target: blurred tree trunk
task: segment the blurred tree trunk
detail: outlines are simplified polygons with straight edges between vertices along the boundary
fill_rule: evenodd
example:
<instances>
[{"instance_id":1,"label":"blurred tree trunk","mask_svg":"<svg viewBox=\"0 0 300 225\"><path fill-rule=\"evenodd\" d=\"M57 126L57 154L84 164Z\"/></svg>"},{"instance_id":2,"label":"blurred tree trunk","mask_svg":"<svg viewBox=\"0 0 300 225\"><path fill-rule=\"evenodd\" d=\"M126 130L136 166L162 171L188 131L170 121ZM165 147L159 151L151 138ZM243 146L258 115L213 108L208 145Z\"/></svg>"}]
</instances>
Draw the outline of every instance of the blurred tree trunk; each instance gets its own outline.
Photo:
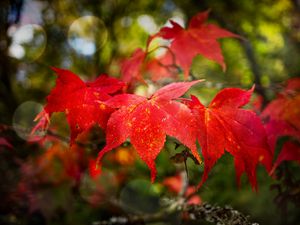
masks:
<instances>
[{"instance_id":1,"label":"blurred tree trunk","mask_svg":"<svg viewBox=\"0 0 300 225\"><path fill-rule=\"evenodd\" d=\"M19 21L20 17L20 12L22 4L22 1L15 1L1 0L0 3L0 92L1 100L9 113L12 114L17 106L16 100L13 94L11 81L12 75L14 75L16 70L15 66L8 55L8 48L10 44L10 40L7 35L7 31L11 23L15 23ZM15 9L15 13L12 18L9 18L10 14L9 13L11 9Z\"/></svg>"}]
</instances>

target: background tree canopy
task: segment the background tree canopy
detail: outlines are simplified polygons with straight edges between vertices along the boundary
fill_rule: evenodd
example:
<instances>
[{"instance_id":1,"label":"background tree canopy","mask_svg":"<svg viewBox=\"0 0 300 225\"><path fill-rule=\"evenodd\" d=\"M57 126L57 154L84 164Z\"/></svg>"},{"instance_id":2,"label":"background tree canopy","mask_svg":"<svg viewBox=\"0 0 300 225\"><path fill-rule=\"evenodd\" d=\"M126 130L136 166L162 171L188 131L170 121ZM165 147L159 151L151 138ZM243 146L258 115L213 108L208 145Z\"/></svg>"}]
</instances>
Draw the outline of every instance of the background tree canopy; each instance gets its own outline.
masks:
<instances>
[{"instance_id":1,"label":"background tree canopy","mask_svg":"<svg viewBox=\"0 0 300 225\"><path fill-rule=\"evenodd\" d=\"M219 65L198 55L193 61L191 73L195 79L206 79L205 84L192 90L204 103L208 103L219 90L226 87L237 87L248 89L255 83L256 92L252 105L260 104L257 99L261 98L261 104L265 105L273 99L284 81L300 75L300 2L296 0L249 0L245 1L223 0L192 0L188 1L166 0L133 1L125 0L75 0L0 0L0 167L2 178L0 190L2 202L0 209L0 224L100 224L100 220L107 220L113 216L151 213L159 213L163 206L162 201L172 201L169 186L164 184L166 177L171 177L185 166L181 163L174 163L171 156L175 154L176 141L169 139L165 146L166 152L160 154L157 160L158 174L158 182L151 184L148 180L148 169L131 151L131 145L127 142L115 152L107 156L110 160L105 164L108 169L102 176L92 180L93 172L88 168L99 149L103 148L104 135L101 129L95 128L89 137L80 137L78 150L69 149L67 143L60 143L68 141L69 129L63 114L57 112L52 119L53 132L49 143L28 142L28 136L34 124L33 120L45 103L45 98L55 84L56 77L50 67L66 68L77 74L85 81L93 80L100 74L105 73L115 77L120 77L120 63L130 56L137 47L145 49L148 37L156 32L171 19L185 27L192 16L201 11L210 10L209 22L214 23L242 37L241 39L221 39L221 44L227 69L223 71ZM232 158L225 155L212 171L210 178L197 193L197 202L207 202L222 206L229 205L248 215L255 221L262 224L296 224L300 221L299 212L300 192L299 165L293 161L280 166L278 174L271 178L260 167L258 173L259 193L253 193L244 176L240 189L236 188ZM193 160L188 159L187 164L191 187L199 182L203 169L195 166ZM145 93L153 84L148 87L142 85L137 88L136 93ZM166 219L165 223L175 224L171 217ZM164 44L163 40L157 39L154 44ZM173 176L172 184L181 185ZM165 49L158 49L154 54L159 54ZM162 86L166 83L159 83L154 85ZM171 198L164 198L166 193Z\"/></svg>"}]
</instances>

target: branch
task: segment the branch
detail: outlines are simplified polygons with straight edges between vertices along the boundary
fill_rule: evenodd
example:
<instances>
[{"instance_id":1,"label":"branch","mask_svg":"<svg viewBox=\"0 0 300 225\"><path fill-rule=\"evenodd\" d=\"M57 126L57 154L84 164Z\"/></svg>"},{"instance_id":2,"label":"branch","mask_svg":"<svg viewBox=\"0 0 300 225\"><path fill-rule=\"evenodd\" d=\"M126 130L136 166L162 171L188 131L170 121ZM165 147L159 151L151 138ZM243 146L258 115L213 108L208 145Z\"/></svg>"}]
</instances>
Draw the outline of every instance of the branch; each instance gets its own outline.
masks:
<instances>
[{"instance_id":1,"label":"branch","mask_svg":"<svg viewBox=\"0 0 300 225\"><path fill-rule=\"evenodd\" d=\"M183 210L188 213L188 220L199 220L199 219L216 224L221 225L258 225L258 223L253 223L249 222L248 217L239 212L240 211L235 210L228 206L223 207L217 206L213 206L207 203L205 203L201 205L189 205Z\"/></svg>"},{"instance_id":2,"label":"branch","mask_svg":"<svg viewBox=\"0 0 300 225\"><path fill-rule=\"evenodd\" d=\"M258 225L258 223L252 223L248 220L248 216L243 215L243 214L236 210L235 210L228 206L223 207L217 206L213 206L207 203L200 205L189 205L185 203L181 205L183 207L178 207L173 211L163 211L159 213L151 215L142 215L138 216L136 215L131 217L127 216L112 217L106 221L99 221L93 222L93 225L130 225L128 224L136 225L148 223L161 222L167 222L169 218L173 215L177 213L181 213L183 221L188 222L188 221L205 220L205 221L220 225Z\"/></svg>"},{"instance_id":3,"label":"branch","mask_svg":"<svg viewBox=\"0 0 300 225\"><path fill-rule=\"evenodd\" d=\"M252 45L249 40L241 40L240 42L244 50L250 65L252 71L254 76L254 81L256 85L256 91L262 96L264 100L266 99L266 95L265 90L261 83L261 71L258 63L257 62Z\"/></svg>"}]
</instances>

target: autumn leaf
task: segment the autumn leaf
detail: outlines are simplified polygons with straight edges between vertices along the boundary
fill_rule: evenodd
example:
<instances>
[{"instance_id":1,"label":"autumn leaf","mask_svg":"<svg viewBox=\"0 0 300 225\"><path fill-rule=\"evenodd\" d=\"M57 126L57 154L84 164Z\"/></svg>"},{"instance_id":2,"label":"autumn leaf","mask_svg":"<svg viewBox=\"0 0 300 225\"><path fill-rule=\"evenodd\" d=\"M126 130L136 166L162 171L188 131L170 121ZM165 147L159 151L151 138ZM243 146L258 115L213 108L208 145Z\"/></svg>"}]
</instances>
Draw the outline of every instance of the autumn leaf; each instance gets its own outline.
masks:
<instances>
[{"instance_id":1,"label":"autumn leaf","mask_svg":"<svg viewBox=\"0 0 300 225\"><path fill-rule=\"evenodd\" d=\"M88 162L88 169L90 177L94 180L96 180L100 174L101 171L99 170L97 170L96 165L96 160L92 158L90 158Z\"/></svg>"},{"instance_id":2,"label":"autumn leaf","mask_svg":"<svg viewBox=\"0 0 300 225\"><path fill-rule=\"evenodd\" d=\"M117 95L105 102L108 106L119 109L112 114L107 124L106 135L106 145L99 153L98 158L98 162L100 162L104 154L119 146L129 138L133 146L143 161L147 164L151 171L151 179L153 182L156 176L155 159L165 144L166 134L176 138L190 149L199 162L201 161L196 148L196 129L193 116L189 108L184 104L173 100L181 96L193 85L201 81L199 81L173 83L162 88L155 93L148 99L144 97L130 94L125 94Z\"/></svg>"},{"instance_id":3,"label":"autumn leaf","mask_svg":"<svg viewBox=\"0 0 300 225\"><path fill-rule=\"evenodd\" d=\"M204 163L205 167L203 176L199 186L201 186L207 178L209 172L218 159L223 155L225 150L234 156L237 182L240 184L240 177L244 171L248 176L250 182L253 188L257 190L256 171L256 167L258 163L262 162L269 171L271 168L271 154L269 150L265 131L260 119L254 112L239 108L248 103L253 90L246 91L236 88L227 88L217 94L208 107L206 107L193 95L189 105L197 121L198 131L197 137L202 149L202 154L204 158Z\"/></svg>"},{"instance_id":4,"label":"autumn leaf","mask_svg":"<svg viewBox=\"0 0 300 225\"><path fill-rule=\"evenodd\" d=\"M5 138L4 137L0 137L0 146L1 146L5 147L9 149L13 149L13 147L11 143Z\"/></svg>"},{"instance_id":5,"label":"autumn leaf","mask_svg":"<svg viewBox=\"0 0 300 225\"><path fill-rule=\"evenodd\" d=\"M295 92L293 93L300 92L300 78L298 77L293 77L295 78L290 78L290 79L286 81L284 92L288 93Z\"/></svg>"},{"instance_id":6,"label":"autumn leaf","mask_svg":"<svg viewBox=\"0 0 300 225\"><path fill-rule=\"evenodd\" d=\"M79 181L81 177L82 170L81 165L84 160L83 153L83 149L79 148L78 146L74 145L70 148L62 143L57 141L56 141L42 154L34 158L30 158L27 163L22 163L21 172L24 178L30 180L35 180L35 182L42 184L47 184L51 183L54 184L58 184L62 183L66 181Z\"/></svg>"},{"instance_id":7,"label":"autumn leaf","mask_svg":"<svg viewBox=\"0 0 300 225\"><path fill-rule=\"evenodd\" d=\"M60 175L62 180L65 179L70 178L77 181L77 182L81 179L82 171L81 165L84 160L83 153L83 149L75 145L70 148L66 146L59 142L53 144L39 159L38 163L42 167L46 166L45 169L48 169L48 174L52 173L52 171L56 162L56 160L58 160L62 166L63 171L58 171L56 172L60 173L55 175ZM59 178L60 177L55 177L54 173L53 175L53 179L57 179L58 182Z\"/></svg>"},{"instance_id":8,"label":"autumn leaf","mask_svg":"<svg viewBox=\"0 0 300 225\"><path fill-rule=\"evenodd\" d=\"M300 141L300 131L298 130L294 127L283 121L278 120L274 120L270 119L265 125L265 129L268 136L268 141L272 151L274 152L275 150L278 139L279 138L284 136L288 136L298 138L299 138Z\"/></svg>"},{"instance_id":9,"label":"autumn leaf","mask_svg":"<svg viewBox=\"0 0 300 225\"><path fill-rule=\"evenodd\" d=\"M265 129L267 134L269 145L272 151L273 155L275 155L275 151L278 139L281 137L290 137L283 145L277 158L270 173L272 174L280 164L281 162L286 161L298 161L299 164L300 162L300 131L298 130L294 127L283 121L277 120L269 120L267 124L265 125ZM298 143L296 140L298 139Z\"/></svg>"},{"instance_id":10,"label":"autumn leaf","mask_svg":"<svg viewBox=\"0 0 300 225\"><path fill-rule=\"evenodd\" d=\"M271 173L273 173L280 163L284 161L292 161L292 160L300 162L300 145L299 147L300 139L300 78L292 78L287 81L285 86L283 90L278 94L277 98L270 102L266 107L260 116L266 121L267 121L265 126L268 137L269 144L274 155L277 142L280 137L287 136L295 140L289 140L284 143L282 148L273 166Z\"/></svg>"},{"instance_id":11,"label":"autumn leaf","mask_svg":"<svg viewBox=\"0 0 300 225\"><path fill-rule=\"evenodd\" d=\"M262 117L265 118L271 118L269 119L284 121L300 130L300 90L299 92L300 86L300 78L292 78L294 79L288 81L286 87L284 91L278 95L278 97L269 103L266 107L262 113Z\"/></svg>"},{"instance_id":12,"label":"autumn leaf","mask_svg":"<svg viewBox=\"0 0 300 225\"><path fill-rule=\"evenodd\" d=\"M70 71L56 68L51 68L57 73L58 77L56 81L56 85L48 96L47 99L47 103L42 112L37 117L40 121L33 130L44 129L46 128L50 117L53 112L65 112L71 131L71 144L73 144L77 136L81 133L90 129L94 124L98 124L100 127L105 128L108 119L113 110L112 108L108 107L101 102L109 99L111 94L118 92L124 85L123 83L114 78L111 78L106 75L101 75L93 82L83 82L80 78Z\"/></svg>"},{"instance_id":13,"label":"autumn leaf","mask_svg":"<svg viewBox=\"0 0 300 225\"><path fill-rule=\"evenodd\" d=\"M167 51L164 55L157 57L151 59L145 63L145 73L148 74L153 82L157 82L166 79L174 79L178 73L178 69L174 66L176 65L175 58L170 52L171 51Z\"/></svg>"},{"instance_id":14,"label":"autumn leaf","mask_svg":"<svg viewBox=\"0 0 300 225\"><path fill-rule=\"evenodd\" d=\"M300 144L299 142L295 142L289 141L285 143L284 144L273 166L271 173L272 174L279 165L284 161L297 161L300 165Z\"/></svg>"},{"instance_id":15,"label":"autumn leaf","mask_svg":"<svg viewBox=\"0 0 300 225\"><path fill-rule=\"evenodd\" d=\"M152 81L156 82L161 79L166 78L174 78L178 72L177 68L175 68L175 62L173 62L175 58L169 51L163 56L157 58L153 58L149 60L146 60L147 53L140 48L138 48L131 56L129 59L124 60L122 64L121 63L121 68L122 80L128 84L131 85L137 82L145 83L144 76L148 75Z\"/></svg>"},{"instance_id":16,"label":"autumn leaf","mask_svg":"<svg viewBox=\"0 0 300 225\"><path fill-rule=\"evenodd\" d=\"M269 117L272 119L277 120L284 121L289 124L291 124L299 129L300 129L300 94L296 95L298 96L280 96L276 99L269 103L262 113L262 117L266 118Z\"/></svg>"},{"instance_id":17,"label":"autumn leaf","mask_svg":"<svg viewBox=\"0 0 300 225\"><path fill-rule=\"evenodd\" d=\"M150 38L149 44L153 38L159 37L170 40L172 40L170 48L173 53L176 57L176 60L183 70L185 78L187 79L189 72L190 67L192 63L193 58L199 54L207 58L216 62L222 66L223 70L226 68L220 46L217 39L221 38L230 37L239 37L239 36L217 26L212 24L205 24L209 13L209 11L204 11L206 12L199 13L192 18L187 29L185 29L175 22L170 20L172 27L164 27L156 34L151 37Z\"/></svg>"},{"instance_id":18,"label":"autumn leaf","mask_svg":"<svg viewBox=\"0 0 300 225\"><path fill-rule=\"evenodd\" d=\"M139 48L135 50L135 51L129 59L123 61L121 68L122 80L128 84L134 82L139 81L143 83L145 83L145 82L142 75L143 63L145 59L146 55L146 51L145 53L141 48Z\"/></svg>"}]
</instances>

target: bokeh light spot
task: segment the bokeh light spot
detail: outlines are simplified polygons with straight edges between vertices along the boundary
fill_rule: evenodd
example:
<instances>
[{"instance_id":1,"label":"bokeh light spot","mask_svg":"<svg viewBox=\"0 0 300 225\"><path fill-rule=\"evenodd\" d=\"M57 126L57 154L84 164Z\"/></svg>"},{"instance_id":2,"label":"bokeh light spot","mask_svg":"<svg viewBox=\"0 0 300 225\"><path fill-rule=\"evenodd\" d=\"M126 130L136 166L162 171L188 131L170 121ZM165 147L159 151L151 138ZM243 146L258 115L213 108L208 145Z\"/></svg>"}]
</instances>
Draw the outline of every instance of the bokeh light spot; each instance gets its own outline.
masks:
<instances>
[{"instance_id":1,"label":"bokeh light spot","mask_svg":"<svg viewBox=\"0 0 300 225\"><path fill-rule=\"evenodd\" d=\"M15 110L13 117L13 127L18 136L23 139L27 141L37 141L41 139L42 139L46 132L45 131L41 131L37 133L33 136L30 135L32 130L35 125L34 119L38 113L42 111L43 107L41 104L32 101L28 101L23 103Z\"/></svg>"},{"instance_id":2,"label":"bokeh light spot","mask_svg":"<svg viewBox=\"0 0 300 225\"><path fill-rule=\"evenodd\" d=\"M84 55L92 55L107 42L108 33L106 27L102 20L94 16L85 16L77 19L72 23L69 29L68 34L68 42L71 47L78 53Z\"/></svg>"},{"instance_id":3,"label":"bokeh light spot","mask_svg":"<svg viewBox=\"0 0 300 225\"><path fill-rule=\"evenodd\" d=\"M12 42L9 48L9 55L20 60L23 60L31 62L37 60L43 53L46 47L47 41L46 34L44 30L40 25L34 24L28 24L15 29L11 29L9 34L12 38Z\"/></svg>"}]
</instances>

